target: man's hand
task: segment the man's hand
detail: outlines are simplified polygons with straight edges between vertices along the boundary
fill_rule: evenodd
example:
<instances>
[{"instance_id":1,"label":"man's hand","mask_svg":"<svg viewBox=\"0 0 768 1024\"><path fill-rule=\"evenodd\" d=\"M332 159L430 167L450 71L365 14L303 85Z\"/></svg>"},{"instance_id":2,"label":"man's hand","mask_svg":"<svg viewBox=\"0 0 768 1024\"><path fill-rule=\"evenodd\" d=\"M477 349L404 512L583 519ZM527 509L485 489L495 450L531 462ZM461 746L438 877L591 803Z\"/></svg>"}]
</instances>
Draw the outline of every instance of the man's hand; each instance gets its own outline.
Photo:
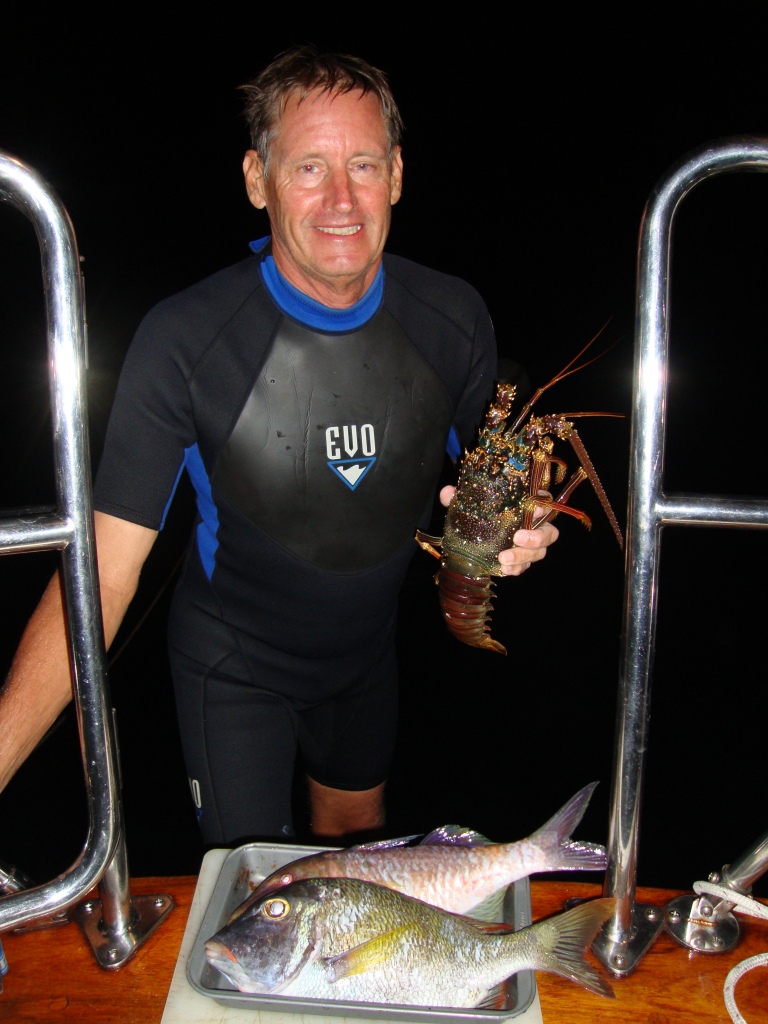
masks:
<instances>
[{"instance_id":1,"label":"man's hand","mask_svg":"<svg viewBox=\"0 0 768 1024\"><path fill-rule=\"evenodd\" d=\"M558 539L559 531L552 523L548 523L536 530L519 530L513 536L513 547L500 552L498 558L504 576L518 576L534 563L544 558L548 547ZM442 504L447 507L455 491L455 487L448 485L441 489L439 497Z\"/></svg>"}]
</instances>

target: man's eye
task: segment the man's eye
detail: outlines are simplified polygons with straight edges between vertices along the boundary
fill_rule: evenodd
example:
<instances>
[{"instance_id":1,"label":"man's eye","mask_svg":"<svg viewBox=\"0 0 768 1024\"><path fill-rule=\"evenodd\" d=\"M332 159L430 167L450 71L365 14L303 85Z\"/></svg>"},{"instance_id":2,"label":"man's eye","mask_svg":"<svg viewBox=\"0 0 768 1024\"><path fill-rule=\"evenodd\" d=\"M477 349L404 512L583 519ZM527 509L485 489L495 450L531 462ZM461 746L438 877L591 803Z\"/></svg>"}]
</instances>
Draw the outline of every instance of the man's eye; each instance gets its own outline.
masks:
<instances>
[{"instance_id":1,"label":"man's eye","mask_svg":"<svg viewBox=\"0 0 768 1024\"><path fill-rule=\"evenodd\" d=\"M302 174L306 174L314 172L317 168L316 169L316 165L310 164L306 164L301 166L300 171Z\"/></svg>"}]
</instances>

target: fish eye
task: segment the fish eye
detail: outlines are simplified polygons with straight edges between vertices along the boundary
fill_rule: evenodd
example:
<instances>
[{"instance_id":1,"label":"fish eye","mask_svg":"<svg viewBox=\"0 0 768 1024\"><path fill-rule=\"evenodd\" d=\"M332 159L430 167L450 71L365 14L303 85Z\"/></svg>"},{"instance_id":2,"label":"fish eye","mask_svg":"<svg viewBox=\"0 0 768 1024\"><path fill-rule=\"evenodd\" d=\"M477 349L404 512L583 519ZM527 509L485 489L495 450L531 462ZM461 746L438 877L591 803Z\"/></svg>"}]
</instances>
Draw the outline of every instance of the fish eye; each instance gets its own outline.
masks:
<instances>
[{"instance_id":1,"label":"fish eye","mask_svg":"<svg viewBox=\"0 0 768 1024\"><path fill-rule=\"evenodd\" d=\"M285 916L290 910L290 904L285 900L281 898L273 898L265 902L263 909L267 917L274 919L279 919Z\"/></svg>"}]
</instances>

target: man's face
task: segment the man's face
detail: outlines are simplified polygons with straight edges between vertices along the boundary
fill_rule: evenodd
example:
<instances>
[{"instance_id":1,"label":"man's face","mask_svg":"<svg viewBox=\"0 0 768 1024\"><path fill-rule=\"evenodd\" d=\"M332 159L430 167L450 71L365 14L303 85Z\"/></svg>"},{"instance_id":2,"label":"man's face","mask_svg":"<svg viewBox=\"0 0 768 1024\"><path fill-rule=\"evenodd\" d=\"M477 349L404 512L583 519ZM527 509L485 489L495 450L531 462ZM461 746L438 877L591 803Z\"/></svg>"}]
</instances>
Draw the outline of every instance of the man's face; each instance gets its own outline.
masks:
<instances>
[{"instance_id":1,"label":"man's face","mask_svg":"<svg viewBox=\"0 0 768 1024\"><path fill-rule=\"evenodd\" d=\"M254 206L267 209L272 230L273 254L279 270L294 286L324 304L339 308L349 306L362 296L375 277L389 228L391 208L401 194L402 162L399 146L390 161L387 135L378 99L372 93L355 92L336 94L316 92L300 103L292 95L287 103L271 145L266 178L257 152L248 150L243 166L249 197Z\"/></svg>"}]
</instances>

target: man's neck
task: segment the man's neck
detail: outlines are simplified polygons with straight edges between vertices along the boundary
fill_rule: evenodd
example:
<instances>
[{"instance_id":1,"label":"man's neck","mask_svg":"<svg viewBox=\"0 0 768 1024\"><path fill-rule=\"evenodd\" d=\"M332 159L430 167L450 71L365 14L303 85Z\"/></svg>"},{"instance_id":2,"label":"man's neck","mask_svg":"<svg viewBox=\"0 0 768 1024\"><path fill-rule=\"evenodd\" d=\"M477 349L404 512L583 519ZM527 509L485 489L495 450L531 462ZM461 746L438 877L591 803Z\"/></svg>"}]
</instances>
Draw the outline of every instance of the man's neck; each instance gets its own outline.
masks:
<instances>
[{"instance_id":1,"label":"man's neck","mask_svg":"<svg viewBox=\"0 0 768 1024\"><path fill-rule=\"evenodd\" d=\"M381 258L361 276L318 279L297 269L293 263L283 260L279 252L273 250L273 259L278 270L291 285L313 300L333 309L346 309L353 306L362 299L375 279L381 262Z\"/></svg>"}]
</instances>

